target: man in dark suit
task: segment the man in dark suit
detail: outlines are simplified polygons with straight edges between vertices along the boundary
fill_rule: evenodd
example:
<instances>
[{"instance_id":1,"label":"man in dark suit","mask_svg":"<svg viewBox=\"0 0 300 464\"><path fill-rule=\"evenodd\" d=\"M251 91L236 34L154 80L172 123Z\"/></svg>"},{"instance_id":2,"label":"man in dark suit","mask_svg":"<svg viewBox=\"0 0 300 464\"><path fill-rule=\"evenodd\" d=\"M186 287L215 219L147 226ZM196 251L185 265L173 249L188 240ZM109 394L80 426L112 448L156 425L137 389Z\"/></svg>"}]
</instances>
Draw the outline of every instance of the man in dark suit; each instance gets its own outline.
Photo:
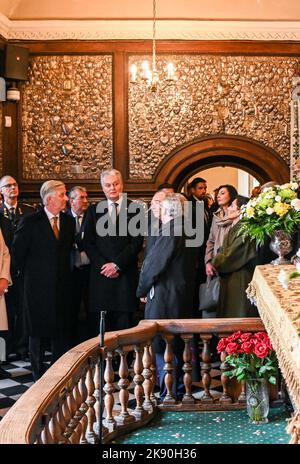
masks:
<instances>
[{"instance_id":1,"label":"man in dark suit","mask_svg":"<svg viewBox=\"0 0 300 464\"><path fill-rule=\"evenodd\" d=\"M198 258L196 275L195 300L195 316L200 317L197 313L199 306L199 285L206 281L206 275L204 258L205 254L206 244L209 234L211 222L211 216L206 200L205 202L206 196L207 184L205 179L197 177L189 185L189 187L191 194L188 199L192 208L192 224L193 228L200 227L204 227L204 239L202 244L198 248ZM202 204L203 208L200 212L202 216L197 218L195 214L198 214L199 209L196 208L197 204Z\"/></svg>"},{"instance_id":2,"label":"man in dark suit","mask_svg":"<svg viewBox=\"0 0 300 464\"><path fill-rule=\"evenodd\" d=\"M13 285L9 290L5 297L6 301L8 316L8 322L9 330L7 336L7 353L17 353L17 357L26 360L28 356L28 338L25 334L23 313L22 306L24 298L23 293L23 285L22 280L11 264L11 273ZM3 202L0 208L1 217L3 217L1 226L5 242L10 251L14 233L21 218L25 215L34 213L35 209L30 205L18 200L19 190L16 180L11 175L5 175L0 180L0 190L3 197ZM6 223L9 222L10 226Z\"/></svg>"},{"instance_id":3,"label":"man in dark suit","mask_svg":"<svg viewBox=\"0 0 300 464\"><path fill-rule=\"evenodd\" d=\"M182 319L191 318L193 314L193 300L197 252L195 247L188 245L184 229L183 214L184 196L170 193L162 200L161 209L161 216L162 226L159 234L146 256L141 270L137 292L139 298L147 298L145 310L145 319ZM179 337L175 337L173 347L175 357L176 373L173 386L174 392L179 400L183 393L182 372L182 364L183 342ZM156 355L156 362L160 385L161 398L165 396L166 392L164 384L164 362L163 355L166 343L159 337L155 337L154 348Z\"/></svg>"},{"instance_id":4,"label":"man in dark suit","mask_svg":"<svg viewBox=\"0 0 300 464\"><path fill-rule=\"evenodd\" d=\"M135 213L130 211L133 205L123 192L123 185L121 173L113 168L101 173L101 183L106 200L100 202L96 205L91 205L88 210L85 228L84 248L91 262L89 305L88 319L89 323L89 337L96 336L99 332L99 313L101 309L107 311L106 318L106 330L109 331L126 329L132 326L134 313L138 310L138 300L136 296L136 291L138 279L138 254L142 248L143 242L142 234L131 234L128 226L131 220L135 217Z\"/></svg>"},{"instance_id":5,"label":"man in dark suit","mask_svg":"<svg viewBox=\"0 0 300 464\"><path fill-rule=\"evenodd\" d=\"M43 359L44 355L46 338L51 338L52 356L52 362L56 361L63 353L69 349L70 324L71 314L70 310L71 278L70 256L74 240L75 224L71 217L62 212L65 208L67 200L65 185L61 181L51 180L45 182L40 189L40 193L44 206L42 210L22 218L15 233L12 249L12 258L17 268L24 278L24 302L25 324L29 337L29 350L34 380L38 380L44 372Z\"/></svg>"},{"instance_id":6,"label":"man in dark suit","mask_svg":"<svg viewBox=\"0 0 300 464\"><path fill-rule=\"evenodd\" d=\"M86 323L87 325L88 300L89 284L90 262L83 248L83 240L85 228L86 217L86 213L88 206L88 195L85 187L79 186L75 186L70 190L69 195L70 208L67 212L75 221L76 228L75 237L75 241L71 256L72 278L72 314L71 345L74 346L88 338Z\"/></svg>"}]
</instances>

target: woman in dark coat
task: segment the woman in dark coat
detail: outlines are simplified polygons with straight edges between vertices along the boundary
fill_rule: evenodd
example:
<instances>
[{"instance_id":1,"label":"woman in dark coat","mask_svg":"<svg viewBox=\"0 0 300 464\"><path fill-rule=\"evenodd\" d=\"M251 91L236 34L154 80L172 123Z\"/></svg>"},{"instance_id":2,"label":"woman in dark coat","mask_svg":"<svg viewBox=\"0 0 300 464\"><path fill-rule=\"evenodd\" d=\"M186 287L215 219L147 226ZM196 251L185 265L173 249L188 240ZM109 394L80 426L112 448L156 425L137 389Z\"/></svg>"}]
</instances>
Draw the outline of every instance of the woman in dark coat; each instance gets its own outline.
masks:
<instances>
[{"instance_id":1,"label":"woman in dark coat","mask_svg":"<svg viewBox=\"0 0 300 464\"><path fill-rule=\"evenodd\" d=\"M246 289L252 278L255 266L255 260L257 255L255 242L243 237L238 234L240 226L239 222L240 218L240 209L242 205L246 203L248 199L244 197L238 196L228 208L228 218L232 219L234 224L225 237L223 244L213 259L212 263L220 276L220 294L217 312L217 317L226 317L230 318L237 317L253 317L257 316L257 310L255 306L251 304L246 295Z\"/></svg>"}]
</instances>

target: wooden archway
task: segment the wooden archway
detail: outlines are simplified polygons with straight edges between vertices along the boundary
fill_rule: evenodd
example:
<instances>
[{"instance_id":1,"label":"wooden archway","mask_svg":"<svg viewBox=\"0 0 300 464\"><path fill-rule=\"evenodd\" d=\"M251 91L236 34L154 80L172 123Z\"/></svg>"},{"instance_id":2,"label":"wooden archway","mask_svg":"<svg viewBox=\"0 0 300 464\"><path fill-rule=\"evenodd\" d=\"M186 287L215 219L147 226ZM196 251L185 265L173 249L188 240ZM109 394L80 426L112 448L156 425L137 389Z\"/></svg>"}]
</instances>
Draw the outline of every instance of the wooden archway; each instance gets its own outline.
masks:
<instances>
[{"instance_id":1,"label":"wooden archway","mask_svg":"<svg viewBox=\"0 0 300 464\"><path fill-rule=\"evenodd\" d=\"M155 175L155 184L156 186L164 182L171 182L178 190L188 178L198 171L222 165L231 166L247 171L262 183L273 180L281 184L287 182L290 174L289 167L285 161L273 150L256 141L244 137L217 135L202 138L173 151L165 161L160 166Z\"/></svg>"}]
</instances>

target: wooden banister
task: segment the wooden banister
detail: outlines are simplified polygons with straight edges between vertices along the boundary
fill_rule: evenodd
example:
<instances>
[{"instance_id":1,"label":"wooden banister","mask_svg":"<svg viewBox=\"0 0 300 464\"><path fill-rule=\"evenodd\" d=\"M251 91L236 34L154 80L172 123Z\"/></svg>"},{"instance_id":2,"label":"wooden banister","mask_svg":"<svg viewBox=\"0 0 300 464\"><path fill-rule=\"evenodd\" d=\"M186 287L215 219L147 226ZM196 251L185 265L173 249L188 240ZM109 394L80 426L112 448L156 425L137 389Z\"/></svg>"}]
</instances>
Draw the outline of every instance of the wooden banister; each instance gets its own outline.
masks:
<instances>
[{"instance_id":1,"label":"wooden banister","mask_svg":"<svg viewBox=\"0 0 300 464\"><path fill-rule=\"evenodd\" d=\"M4 417L0 423L0 444L18 443L73 442L86 442L81 430L87 429L92 436L94 420L99 409L99 394L97 382L95 387L94 378L100 353L99 340L95 337L76 346L66 353L48 369L41 379L26 391ZM138 352L138 346L144 346L143 365L141 365L142 351L138 361L135 366L136 395L139 400L137 413L132 415L135 420L128 420L128 431L138 427L149 421L157 411L156 403L150 398L152 390L151 372L152 360L148 345L156 334L169 335L202 334L208 336L213 333L228 334L238 330L250 332L265 330L260 318L237 318L235 319L201 319L141 321L136 327L118 332L110 332L105 335L105 346L102 350L104 357L108 352L111 361L111 354L117 351L121 352L123 357L121 372L123 411L124 418L127 410L126 378L127 374L124 353L130 346ZM111 389L112 374L109 369L106 374L107 389ZM146 408L141 409L141 401L140 392L144 389L146 400ZM186 350L185 357L187 377L190 369L189 365L190 359ZM96 442L96 432L89 442ZM63 403L67 411L67 416L63 417L64 412ZM112 434L117 435L118 431L113 428ZM67 428L69 432L63 431L63 426ZM207 381L207 391L209 387L209 381ZM194 406L192 401L189 408ZM81 384L85 378L85 385ZM94 407L96 402L96 412Z\"/></svg>"}]
</instances>

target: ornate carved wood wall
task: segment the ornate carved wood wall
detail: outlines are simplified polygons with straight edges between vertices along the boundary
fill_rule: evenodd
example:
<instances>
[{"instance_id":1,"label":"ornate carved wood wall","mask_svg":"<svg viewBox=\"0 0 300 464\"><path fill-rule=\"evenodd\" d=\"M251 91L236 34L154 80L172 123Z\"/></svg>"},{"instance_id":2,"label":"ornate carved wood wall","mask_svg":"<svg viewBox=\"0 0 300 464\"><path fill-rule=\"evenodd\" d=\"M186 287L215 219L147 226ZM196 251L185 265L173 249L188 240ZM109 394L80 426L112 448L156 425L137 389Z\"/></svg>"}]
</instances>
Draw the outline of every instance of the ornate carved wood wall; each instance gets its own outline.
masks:
<instances>
[{"instance_id":1,"label":"ornate carved wood wall","mask_svg":"<svg viewBox=\"0 0 300 464\"><path fill-rule=\"evenodd\" d=\"M102 169L112 165L123 172L126 190L137 196L151 193L169 170L184 160L184 168L187 173L190 158L194 169L199 165L209 165L217 162L212 143L209 150L195 155L195 145L208 138L225 141L224 154L226 161L226 151L231 149L243 165L243 150L236 145L239 140L253 148L253 159L245 159L245 168L252 172L261 168L255 161L255 156L263 156L260 146L274 156L274 164L271 155L265 170L261 170L261 178L279 178L278 157L282 160L281 178L288 178L290 143L290 101L293 78L299 74L300 44L241 42L159 42L157 63L159 73L162 77L168 61L173 61L178 79L175 83L164 83L154 94L128 82L128 66L133 62L140 64L146 57L151 59L151 42L65 42L23 43L31 50L29 80L21 85L22 103L1 103L3 115L12 115L13 128L2 128L3 162L2 172L9 172L18 178L23 192L32 196L45 179L56 177L65 180L68 185L85 184L92 194L97 195L99 191L99 174Z\"/></svg>"}]
</instances>

